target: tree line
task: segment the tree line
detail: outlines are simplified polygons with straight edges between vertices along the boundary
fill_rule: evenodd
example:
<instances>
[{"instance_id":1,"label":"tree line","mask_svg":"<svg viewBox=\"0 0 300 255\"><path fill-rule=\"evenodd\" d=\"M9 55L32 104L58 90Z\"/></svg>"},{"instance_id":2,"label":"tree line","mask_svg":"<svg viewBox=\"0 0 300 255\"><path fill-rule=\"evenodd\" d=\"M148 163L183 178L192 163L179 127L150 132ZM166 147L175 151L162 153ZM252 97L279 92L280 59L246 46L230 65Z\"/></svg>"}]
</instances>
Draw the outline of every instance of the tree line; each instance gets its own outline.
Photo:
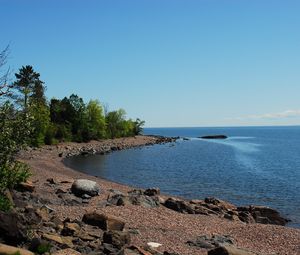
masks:
<instances>
[{"instance_id":1,"label":"tree line","mask_svg":"<svg viewBox=\"0 0 300 255\"><path fill-rule=\"evenodd\" d=\"M36 147L46 144L55 144L66 141L85 142L92 140L133 136L137 135L141 133L144 122L139 119L134 120L126 118L126 113L123 109L107 112L98 100L91 100L86 103L82 98L77 95L73 94L62 99L52 98L49 102L45 95L45 84L40 78L40 74L33 69L31 65L22 66L16 74L14 81L10 81L10 70L5 68L8 52L8 48L0 52L0 210L6 210L11 206L5 193L16 186L19 183L26 180L30 175L29 167L25 164L16 160L16 156L19 151L29 145Z\"/></svg>"},{"instance_id":2,"label":"tree line","mask_svg":"<svg viewBox=\"0 0 300 255\"><path fill-rule=\"evenodd\" d=\"M25 113L32 118L31 122L33 131L30 138L30 145L35 146L39 146L45 144L53 144L64 141L86 142L92 140L111 138L134 136L141 133L144 122L139 119L134 120L126 119L126 112L122 109L105 113L102 104L97 100L91 100L86 104L83 99L77 95L73 94L62 99L52 98L49 103L45 96L45 87L44 82L40 80L40 74L34 71L33 66L27 65L20 68L18 73L14 74L16 79L10 87L10 93L9 97L13 100L11 107L17 107L16 109Z\"/></svg>"}]
</instances>

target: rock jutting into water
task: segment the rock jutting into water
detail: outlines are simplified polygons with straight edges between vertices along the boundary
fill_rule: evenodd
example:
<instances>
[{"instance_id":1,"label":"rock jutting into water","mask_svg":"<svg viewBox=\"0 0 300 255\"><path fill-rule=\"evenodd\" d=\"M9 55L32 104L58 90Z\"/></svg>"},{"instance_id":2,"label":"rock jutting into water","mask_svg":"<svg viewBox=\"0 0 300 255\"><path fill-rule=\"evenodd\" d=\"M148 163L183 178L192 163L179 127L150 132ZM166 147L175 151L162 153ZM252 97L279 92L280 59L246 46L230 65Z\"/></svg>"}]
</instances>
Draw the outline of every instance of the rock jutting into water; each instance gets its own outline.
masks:
<instances>
[{"instance_id":1,"label":"rock jutting into water","mask_svg":"<svg viewBox=\"0 0 300 255\"><path fill-rule=\"evenodd\" d=\"M175 142L180 138L178 137L168 137L153 135L146 136L152 138L152 141L150 141L144 144L138 145L128 143L124 142L121 141L117 142L113 140L108 141L105 141L106 145L102 145L98 143L87 143L82 145L78 144L77 146L72 145L66 146L60 146L58 156L61 157L71 157L80 155L83 156L93 155L98 154L102 155L107 154L113 152L136 147L147 146L158 144L174 143ZM47 148L51 150L51 147Z\"/></svg>"},{"instance_id":2,"label":"rock jutting into water","mask_svg":"<svg viewBox=\"0 0 300 255\"><path fill-rule=\"evenodd\" d=\"M253 206L238 207L228 202L212 197L205 198L204 200L186 200L172 197L164 198L160 195L159 189L148 189L144 191L135 189L126 193L114 190L113 189L107 199L107 205L125 206L126 205L139 205L148 208L158 207L162 205L169 209L173 210L180 213L189 214L216 215L223 218L234 221L241 221L247 223L255 223L279 225L285 225L288 221L279 214L279 212L271 208L263 206Z\"/></svg>"},{"instance_id":3,"label":"rock jutting into water","mask_svg":"<svg viewBox=\"0 0 300 255\"><path fill-rule=\"evenodd\" d=\"M225 139L229 138L225 135L208 135L206 136L202 136L198 138L205 139Z\"/></svg>"}]
</instances>

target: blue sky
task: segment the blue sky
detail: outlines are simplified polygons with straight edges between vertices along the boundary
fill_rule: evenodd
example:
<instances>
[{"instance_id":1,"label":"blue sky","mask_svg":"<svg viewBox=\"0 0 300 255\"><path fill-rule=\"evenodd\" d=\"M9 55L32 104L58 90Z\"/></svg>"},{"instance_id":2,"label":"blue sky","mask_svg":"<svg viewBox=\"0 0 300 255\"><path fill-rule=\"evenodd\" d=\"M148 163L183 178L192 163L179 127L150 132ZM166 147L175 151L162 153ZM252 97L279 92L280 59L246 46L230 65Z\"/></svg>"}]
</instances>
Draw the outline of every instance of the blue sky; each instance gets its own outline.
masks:
<instances>
[{"instance_id":1,"label":"blue sky","mask_svg":"<svg viewBox=\"0 0 300 255\"><path fill-rule=\"evenodd\" d=\"M124 108L130 118L140 117L146 121L146 126L154 127L169 126L229 126L252 125L300 125L300 1L250 0L123 0L116 1L85 0L0 0L1 15L0 20L1 37L0 50L10 43L9 65L15 73L22 65L30 64L39 72L47 87L47 98L61 97L75 93L87 100L92 98L108 104L110 109Z\"/></svg>"}]
</instances>

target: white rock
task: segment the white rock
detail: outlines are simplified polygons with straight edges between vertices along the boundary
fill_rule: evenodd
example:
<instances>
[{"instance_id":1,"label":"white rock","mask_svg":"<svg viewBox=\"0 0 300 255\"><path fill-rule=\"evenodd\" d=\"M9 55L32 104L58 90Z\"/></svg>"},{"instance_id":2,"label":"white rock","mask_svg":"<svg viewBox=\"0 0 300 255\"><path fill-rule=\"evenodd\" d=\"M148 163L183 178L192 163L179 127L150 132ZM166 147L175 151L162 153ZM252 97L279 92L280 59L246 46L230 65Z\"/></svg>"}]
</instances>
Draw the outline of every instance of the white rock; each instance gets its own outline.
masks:
<instances>
[{"instance_id":1,"label":"white rock","mask_svg":"<svg viewBox=\"0 0 300 255\"><path fill-rule=\"evenodd\" d=\"M82 196L86 194L90 196L95 196L99 194L100 189L98 184L94 181L89 180L85 179L78 179L73 182L71 189L72 193L76 195L77 196Z\"/></svg>"},{"instance_id":2,"label":"white rock","mask_svg":"<svg viewBox=\"0 0 300 255\"><path fill-rule=\"evenodd\" d=\"M147 245L151 248L157 248L161 246L162 246L162 244L154 242L148 242Z\"/></svg>"}]
</instances>

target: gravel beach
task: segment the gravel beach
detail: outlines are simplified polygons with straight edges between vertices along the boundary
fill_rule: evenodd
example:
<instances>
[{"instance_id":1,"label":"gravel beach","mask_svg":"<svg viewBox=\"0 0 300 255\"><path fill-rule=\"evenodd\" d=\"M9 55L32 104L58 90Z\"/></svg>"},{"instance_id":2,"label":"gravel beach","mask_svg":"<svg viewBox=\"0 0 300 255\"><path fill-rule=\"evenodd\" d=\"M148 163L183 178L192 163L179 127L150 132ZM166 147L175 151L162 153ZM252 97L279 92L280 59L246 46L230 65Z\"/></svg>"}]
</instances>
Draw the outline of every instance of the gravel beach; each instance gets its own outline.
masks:
<instances>
[{"instance_id":1,"label":"gravel beach","mask_svg":"<svg viewBox=\"0 0 300 255\"><path fill-rule=\"evenodd\" d=\"M65 156L79 154L84 151L101 152L112 150L117 150L140 146L149 145L168 141L159 141L159 138L150 136L137 136L137 137L98 141L83 144L73 143L66 143L53 146L45 146L38 149L25 151L20 156L21 160L29 164L33 173L31 180L35 186L35 191L41 198L51 200L57 199L53 186L47 184L47 179L52 178L59 185L55 187L64 190L69 189L75 179L89 179L97 182L100 187L100 195L93 197L89 203L69 206L63 205L50 205L61 218L81 219L84 213L95 210L122 218L126 223L126 229L133 229L136 233L131 235L132 244L143 247L149 242L156 242L162 244L157 250L175 252L182 255L197 255L206 254L208 250L188 245L187 242L203 235L218 235L229 236L235 241L235 246L253 251L258 254L271 255L277 254L284 255L300 255L300 230L276 225L248 224L242 222L229 220L213 215L182 214L162 206L155 208L147 208L135 205L115 206L103 206L103 201L106 201L112 190L127 192L134 188L91 176L73 170L62 164Z\"/></svg>"}]
</instances>

